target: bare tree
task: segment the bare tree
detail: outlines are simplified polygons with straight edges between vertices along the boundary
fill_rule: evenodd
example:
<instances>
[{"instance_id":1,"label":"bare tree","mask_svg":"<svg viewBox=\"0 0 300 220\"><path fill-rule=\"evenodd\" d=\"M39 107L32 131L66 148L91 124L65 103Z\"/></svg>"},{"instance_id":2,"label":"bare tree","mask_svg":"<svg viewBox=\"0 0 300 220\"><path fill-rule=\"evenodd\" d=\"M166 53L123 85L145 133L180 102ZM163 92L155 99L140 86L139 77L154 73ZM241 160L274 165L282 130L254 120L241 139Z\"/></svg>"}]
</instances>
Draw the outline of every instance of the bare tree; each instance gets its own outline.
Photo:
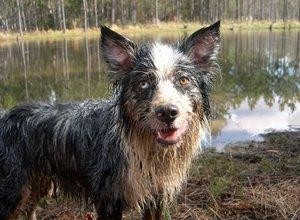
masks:
<instances>
[{"instance_id":1,"label":"bare tree","mask_svg":"<svg viewBox=\"0 0 300 220\"><path fill-rule=\"evenodd\" d=\"M273 0L269 0L272 2L270 2L269 13L269 20L272 21L272 17L273 7L274 1Z\"/></svg>"},{"instance_id":2,"label":"bare tree","mask_svg":"<svg viewBox=\"0 0 300 220\"><path fill-rule=\"evenodd\" d=\"M250 21L251 17L251 0L248 0L247 3L247 19L249 19Z\"/></svg>"},{"instance_id":3,"label":"bare tree","mask_svg":"<svg viewBox=\"0 0 300 220\"><path fill-rule=\"evenodd\" d=\"M101 20L104 20L104 0L101 0Z\"/></svg>"},{"instance_id":4,"label":"bare tree","mask_svg":"<svg viewBox=\"0 0 300 220\"><path fill-rule=\"evenodd\" d=\"M58 3L57 11L58 17L58 22L56 16L55 18L56 24L57 26L57 22L59 25L59 27L58 27L61 31L62 27L62 18L61 7L62 9L61 4L61 0L59 0Z\"/></svg>"},{"instance_id":5,"label":"bare tree","mask_svg":"<svg viewBox=\"0 0 300 220\"><path fill-rule=\"evenodd\" d=\"M242 21L243 19L244 14L243 11L243 2L244 4L243 0L240 0L239 8L240 6L239 13L239 17Z\"/></svg>"},{"instance_id":6,"label":"bare tree","mask_svg":"<svg viewBox=\"0 0 300 220\"><path fill-rule=\"evenodd\" d=\"M176 0L176 21L179 22L181 21L181 1L180 0Z\"/></svg>"},{"instance_id":7,"label":"bare tree","mask_svg":"<svg viewBox=\"0 0 300 220\"><path fill-rule=\"evenodd\" d=\"M62 21L63 33L65 33L66 29L65 13L64 4L64 0L60 0L61 2L60 6L61 4L62 17Z\"/></svg>"},{"instance_id":8,"label":"bare tree","mask_svg":"<svg viewBox=\"0 0 300 220\"><path fill-rule=\"evenodd\" d=\"M38 24L37 13L37 9L36 2L37 1L33 0L31 4L32 4L33 12L33 16L35 28L36 32L38 29Z\"/></svg>"},{"instance_id":9,"label":"bare tree","mask_svg":"<svg viewBox=\"0 0 300 220\"><path fill-rule=\"evenodd\" d=\"M239 6L238 8L239 4L239 0L235 0L235 19L238 20L239 18Z\"/></svg>"},{"instance_id":10,"label":"bare tree","mask_svg":"<svg viewBox=\"0 0 300 220\"><path fill-rule=\"evenodd\" d=\"M95 26L97 29L99 25L98 24L98 11L97 4L97 0L94 0L94 7L95 21Z\"/></svg>"},{"instance_id":11,"label":"bare tree","mask_svg":"<svg viewBox=\"0 0 300 220\"><path fill-rule=\"evenodd\" d=\"M259 19L262 20L263 18L263 1L261 0L258 2L260 3L259 6Z\"/></svg>"},{"instance_id":12,"label":"bare tree","mask_svg":"<svg viewBox=\"0 0 300 220\"><path fill-rule=\"evenodd\" d=\"M23 23L23 27L25 32L27 31L27 24L25 15L24 10L24 4L23 0L20 1L21 11L21 15Z\"/></svg>"},{"instance_id":13,"label":"bare tree","mask_svg":"<svg viewBox=\"0 0 300 220\"><path fill-rule=\"evenodd\" d=\"M18 16L19 30L21 36L23 36L22 23L21 13L19 0L16 0L17 4L18 12Z\"/></svg>"},{"instance_id":14,"label":"bare tree","mask_svg":"<svg viewBox=\"0 0 300 220\"><path fill-rule=\"evenodd\" d=\"M157 25L159 21L158 15L159 5L159 4L158 0L156 0L155 3L155 21Z\"/></svg>"},{"instance_id":15,"label":"bare tree","mask_svg":"<svg viewBox=\"0 0 300 220\"><path fill-rule=\"evenodd\" d=\"M300 21L300 0L298 0L298 21ZM299 36L299 31L298 33L298 38Z\"/></svg>"},{"instance_id":16,"label":"bare tree","mask_svg":"<svg viewBox=\"0 0 300 220\"><path fill-rule=\"evenodd\" d=\"M287 0L284 0L283 3L283 21L286 22L287 16Z\"/></svg>"},{"instance_id":17,"label":"bare tree","mask_svg":"<svg viewBox=\"0 0 300 220\"><path fill-rule=\"evenodd\" d=\"M116 1L114 0L112 0L112 8L111 19L111 23L115 23L115 13L116 9L115 11L116 4Z\"/></svg>"},{"instance_id":18,"label":"bare tree","mask_svg":"<svg viewBox=\"0 0 300 220\"><path fill-rule=\"evenodd\" d=\"M194 15L195 5L195 1L193 0L191 0L190 5L191 3L190 8L190 13L191 19L190 17L191 21L194 21Z\"/></svg>"},{"instance_id":19,"label":"bare tree","mask_svg":"<svg viewBox=\"0 0 300 220\"><path fill-rule=\"evenodd\" d=\"M83 4L84 16L84 30L86 33L87 29L87 25L88 27L87 20L87 4L86 0L83 0Z\"/></svg>"},{"instance_id":20,"label":"bare tree","mask_svg":"<svg viewBox=\"0 0 300 220\"><path fill-rule=\"evenodd\" d=\"M121 10L120 8L121 12L121 22L123 26L125 22L124 9L124 0L121 0Z\"/></svg>"},{"instance_id":21,"label":"bare tree","mask_svg":"<svg viewBox=\"0 0 300 220\"><path fill-rule=\"evenodd\" d=\"M135 24L136 24L137 20L137 1L135 0L131 0L131 5L132 19L132 23Z\"/></svg>"},{"instance_id":22,"label":"bare tree","mask_svg":"<svg viewBox=\"0 0 300 220\"><path fill-rule=\"evenodd\" d=\"M210 20L210 0L205 0L204 2L206 3L205 16L205 18L207 23L210 22L211 18Z\"/></svg>"}]
</instances>

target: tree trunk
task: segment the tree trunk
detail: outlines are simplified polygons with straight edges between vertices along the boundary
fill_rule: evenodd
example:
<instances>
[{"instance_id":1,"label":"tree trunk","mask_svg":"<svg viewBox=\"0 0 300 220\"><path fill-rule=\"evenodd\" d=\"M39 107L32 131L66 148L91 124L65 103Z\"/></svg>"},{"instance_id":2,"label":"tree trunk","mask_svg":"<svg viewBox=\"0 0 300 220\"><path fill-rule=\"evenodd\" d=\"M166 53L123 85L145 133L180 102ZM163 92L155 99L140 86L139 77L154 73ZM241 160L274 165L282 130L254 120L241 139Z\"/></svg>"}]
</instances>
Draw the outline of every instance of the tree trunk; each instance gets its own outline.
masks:
<instances>
[{"instance_id":1,"label":"tree trunk","mask_svg":"<svg viewBox=\"0 0 300 220\"><path fill-rule=\"evenodd\" d=\"M65 33L66 29L65 13L64 6L64 0L59 0L61 1L61 5L62 17L62 21L63 33Z\"/></svg>"},{"instance_id":2,"label":"tree trunk","mask_svg":"<svg viewBox=\"0 0 300 220\"><path fill-rule=\"evenodd\" d=\"M115 22L115 13L116 1L114 0L112 0L112 10L111 19L111 23L114 24Z\"/></svg>"},{"instance_id":3,"label":"tree trunk","mask_svg":"<svg viewBox=\"0 0 300 220\"><path fill-rule=\"evenodd\" d=\"M180 0L177 0L176 3L176 21L179 22L181 21L181 11L180 13L181 9L181 4Z\"/></svg>"},{"instance_id":4,"label":"tree trunk","mask_svg":"<svg viewBox=\"0 0 300 220\"><path fill-rule=\"evenodd\" d=\"M251 20L250 17L252 17L251 14L251 0L248 0L247 3L247 19L250 20Z\"/></svg>"},{"instance_id":5,"label":"tree trunk","mask_svg":"<svg viewBox=\"0 0 300 220\"><path fill-rule=\"evenodd\" d=\"M172 0L172 21L174 21L175 15L175 0Z\"/></svg>"},{"instance_id":6,"label":"tree trunk","mask_svg":"<svg viewBox=\"0 0 300 220\"><path fill-rule=\"evenodd\" d=\"M196 1L192 0L191 1L190 11L191 21L195 21L194 17L195 3L195 2Z\"/></svg>"},{"instance_id":7,"label":"tree trunk","mask_svg":"<svg viewBox=\"0 0 300 220\"><path fill-rule=\"evenodd\" d=\"M33 2L34 18L35 30L38 31L38 25L37 12L36 1L34 0Z\"/></svg>"},{"instance_id":8,"label":"tree trunk","mask_svg":"<svg viewBox=\"0 0 300 220\"><path fill-rule=\"evenodd\" d=\"M58 29L61 30L62 30L62 18L61 7L62 9L61 4L61 0L59 0L58 3L57 13L58 15L58 21L57 23L56 21L56 26L58 22L59 25ZM55 21L57 20L56 18Z\"/></svg>"},{"instance_id":9,"label":"tree trunk","mask_svg":"<svg viewBox=\"0 0 300 220\"><path fill-rule=\"evenodd\" d=\"M84 16L84 30L86 33L87 29L87 25L88 27L87 20L87 4L86 0L83 0L83 4Z\"/></svg>"},{"instance_id":10,"label":"tree trunk","mask_svg":"<svg viewBox=\"0 0 300 220\"><path fill-rule=\"evenodd\" d=\"M205 12L206 11L205 15L206 23L209 23L211 19L210 18L210 0L205 0L204 1L206 4Z\"/></svg>"},{"instance_id":11,"label":"tree trunk","mask_svg":"<svg viewBox=\"0 0 300 220\"><path fill-rule=\"evenodd\" d=\"M124 0L121 0L121 22L123 26L125 24L124 13Z\"/></svg>"},{"instance_id":12,"label":"tree trunk","mask_svg":"<svg viewBox=\"0 0 300 220\"><path fill-rule=\"evenodd\" d=\"M212 16L213 20L216 20L218 16L217 12L218 10L217 5L217 1L214 2L213 12L211 13L213 13Z\"/></svg>"},{"instance_id":13,"label":"tree trunk","mask_svg":"<svg viewBox=\"0 0 300 220\"><path fill-rule=\"evenodd\" d=\"M155 3L155 21L157 25L159 22L158 14L159 6L158 0L156 0Z\"/></svg>"},{"instance_id":14,"label":"tree trunk","mask_svg":"<svg viewBox=\"0 0 300 220\"><path fill-rule=\"evenodd\" d=\"M239 8L238 5L239 7L238 1L239 0L235 0L235 19L238 20L239 18Z\"/></svg>"},{"instance_id":15,"label":"tree trunk","mask_svg":"<svg viewBox=\"0 0 300 220\"><path fill-rule=\"evenodd\" d=\"M95 20L95 25L97 29L99 27L98 20L98 5L97 0L94 0L94 6Z\"/></svg>"},{"instance_id":16,"label":"tree trunk","mask_svg":"<svg viewBox=\"0 0 300 220\"><path fill-rule=\"evenodd\" d=\"M276 22L277 21L278 13L277 7L276 6L274 17L274 21Z\"/></svg>"},{"instance_id":17,"label":"tree trunk","mask_svg":"<svg viewBox=\"0 0 300 220\"><path fill-rule=\"evenodd\" d=\"M259 19L262 20L263 18L263 4L262 0L260 0L259 9L260 14L259 15Z\"/></svg>"},{"instance_id":18,"label":"tree trunk","mask_svg":"<svg viewBox=\"0 0 300 220\"><path fill-rule=\"evenodd\" d=\"M287 0L284 0L283 5L283 22L286 22L287 16Z\"/></svg>"},{"instance_id":19,"label":"tree trunk","mask_svg":"<svg viewBox=\"0 0 300 220\"><path fill-rule=\"evenodd\" d=\"M270 2L269 13L269 21L272 21L272 16L273 6L273 2L274 4L273 0L269 0L272 2Z\"/></svg>"},{"instance_id":20,"label":"tree trunk","mask_svg":"<svg viewBox=\"0 0 300 220\"><path fill-rule=\"evenodd\" d=\"M25 14L24 9L24 2L21 0L20 4L21 8L21 13L23 22L23 26L25 33L27 30L27 26Z\"/></svg>"},{"instance_id":21,"label":"tree trunk","mask_svg":"<svg viewBox=\"0 0 300 220\"><path fill-rule=\"evenodd\" d=\"M104 0L101 0L101 13L100 20L104 21L105 17L104 16Z\"/></svg>"},{"instance_id":22,"label":"tree trunk","mask_svg":"<svg viewBox=\"0 0 300 220\"><path fill-rule=\"evenodd\" d=\"M17 3L18 15L19 31L21 36L23 36L22 25L22 20L21 16L20 5L19 0L16 0Z\"/></svg>"},{"instance_id":23,"label":"tree trunk","mask_svg":"<svg viewBox=\"0 0 300 220\"><path fill-rule=\"evenodd\" d=\"M300 0L298 0L298 21L300 21ZM299 31L298 33L298 38L299 36Z\"/></svg>"},{"instance_id":24,"label":"tree trunk","mask_svg":"<svg viewBox=\"0 0 300 220\"><path fill-rule=\"evenodd\" d=\"M244 14L243 11L243 0L240 0L240 4L239 7L240 5L239 16L242 21L243 19Z\"/></svg>"},{"instance_id":25,"label":"tree trunk","mask_svg":"<svg viewBox=\"0 0 300 220\"><path fill-rule=\"evenodd\" d=\"M223 16L222 12L224 11L222 11L221 2L223 1L219 0L217 2L217 19L221 19Z\"/></svg>"},{"instance_id":26,"label":"tree trunk","mask_svg":"<svg viewBox=\"0 0 300 220\"><path fill-rule=\"evenodd\" d=\"M136 24L137 20L137 4L136 6L137 2L136 0L131 0L131 4L132 18L132 23L135 24Z\"/></svg>"},{"instance_id":27,"label":"tree trunk","mask_svg":"<svg viewBox=\"0 0 300 220\"><path fill-rule=\"evenodd\" d=\"M98 24L98 11L97 4L97 0L94 0L94 8L95 22L95 26L97 29L99 25Z\"/></svg>"}]
</instances>

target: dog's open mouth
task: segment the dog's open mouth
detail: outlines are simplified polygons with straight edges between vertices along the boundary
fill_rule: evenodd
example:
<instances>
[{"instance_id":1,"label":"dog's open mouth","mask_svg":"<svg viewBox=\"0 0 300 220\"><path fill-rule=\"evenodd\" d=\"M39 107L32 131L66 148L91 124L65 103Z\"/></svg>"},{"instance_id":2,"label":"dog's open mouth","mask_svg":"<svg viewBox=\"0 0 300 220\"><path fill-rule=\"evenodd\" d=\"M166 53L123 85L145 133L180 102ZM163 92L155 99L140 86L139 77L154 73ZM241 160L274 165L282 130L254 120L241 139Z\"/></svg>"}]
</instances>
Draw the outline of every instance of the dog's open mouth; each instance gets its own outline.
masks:
<instances>
[{"instance_id":1,"label":"dog's open mouth","mask_svg":"<svg viewBox=\"0 0 300 220\"><path fill-rule=\"evenodd\" d=\"M186 126L182 126L184 127L176 128L172 128L157 130L156 133L157 142L158 142L165 145L171 145L175 144L180 141L183 134L184 134L186 130Z\"/></svg>"}]
</instances>

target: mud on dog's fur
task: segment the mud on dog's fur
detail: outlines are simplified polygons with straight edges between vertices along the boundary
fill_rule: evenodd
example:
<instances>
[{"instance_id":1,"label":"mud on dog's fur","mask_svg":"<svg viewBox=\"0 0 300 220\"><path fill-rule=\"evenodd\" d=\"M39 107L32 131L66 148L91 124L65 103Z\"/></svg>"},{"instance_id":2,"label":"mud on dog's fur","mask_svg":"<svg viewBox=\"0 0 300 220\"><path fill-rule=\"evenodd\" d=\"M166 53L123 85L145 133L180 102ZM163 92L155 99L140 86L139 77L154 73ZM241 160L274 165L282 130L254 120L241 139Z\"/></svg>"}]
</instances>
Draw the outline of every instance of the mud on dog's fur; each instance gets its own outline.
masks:
<instances>
[{"instance_id":1,"label":"mud on dog's fur","mask_svg":"<svg viewBox=\"0 0 300 220\"><path fill-rule=\"evenodd\" d=\"M85 197L95 205L99 219L121 219L123 211L130 209L138 209L145 219L162 219L162 209L171 201L183 182L192 159L196 152L210 114L209 95L213 75L218 71L216 57L218 50L220 21L208 27L201 29L175 45L158 42L137 45L128 39L103 26L101 40L102 54L109 67L109 77L114 86L114 92L112 98L108 100L81 103L59 104L36 103L17 106L0 118L0 220L12 219L22 214L34 218L34 210L40 198L46 195L52 181L58 183L61 189L74 196Z\"/></svg>"}]
</instances>

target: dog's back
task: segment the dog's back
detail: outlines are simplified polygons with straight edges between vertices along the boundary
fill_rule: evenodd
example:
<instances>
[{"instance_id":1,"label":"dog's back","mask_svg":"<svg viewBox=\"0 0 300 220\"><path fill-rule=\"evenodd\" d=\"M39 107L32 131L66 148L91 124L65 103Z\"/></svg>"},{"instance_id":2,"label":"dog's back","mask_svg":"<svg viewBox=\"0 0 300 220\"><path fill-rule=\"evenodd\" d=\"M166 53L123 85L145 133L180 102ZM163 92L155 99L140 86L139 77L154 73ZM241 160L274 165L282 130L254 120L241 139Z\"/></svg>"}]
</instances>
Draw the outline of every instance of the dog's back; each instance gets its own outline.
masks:
<instances>
[{"instance_id":1,"label":"dog's back","mask_svg":"<svg viewBox=\"0 0 300 220\"><path fill-rule=\"evenodd\" d=\"M72 103L73 104L54 104L40 103L17 106L3 116L0 122L1 126L0 145L0 167L2 176L0 176L0 198L1 204L7 204L7 206L0 205L0 214L4 215L17 207L10 207L10 203L16 203L20 206L16 210L24 215L30 215L36 206L35 202L43 196L47 195L47 186L49 189L51 181L58 182L61 188L66 192L76 196L92 196L84 194L86 189L102 190L106 193L101 193L103 196L110 191L106 188L111 186L104 186L106 181L118 172L122 172L122 167L124 159L118 143L117 134L106 135L113 130L116 123L114 119L116 115L114 103L111 101L102 101L100 102ZM32 205L20 205L20 199L21 203L34 201ZM92 187L95 181L101 185ZM15 193L16 195L15 201L10 201ZM31 190L42 190L36 194ZM100 192L96 193L94 200ZM24 189L24 183L28 184ZM23 194L21 199L19 194ZM97 171L98 175L94 176Z\"/></svg>"}]
</instances>

